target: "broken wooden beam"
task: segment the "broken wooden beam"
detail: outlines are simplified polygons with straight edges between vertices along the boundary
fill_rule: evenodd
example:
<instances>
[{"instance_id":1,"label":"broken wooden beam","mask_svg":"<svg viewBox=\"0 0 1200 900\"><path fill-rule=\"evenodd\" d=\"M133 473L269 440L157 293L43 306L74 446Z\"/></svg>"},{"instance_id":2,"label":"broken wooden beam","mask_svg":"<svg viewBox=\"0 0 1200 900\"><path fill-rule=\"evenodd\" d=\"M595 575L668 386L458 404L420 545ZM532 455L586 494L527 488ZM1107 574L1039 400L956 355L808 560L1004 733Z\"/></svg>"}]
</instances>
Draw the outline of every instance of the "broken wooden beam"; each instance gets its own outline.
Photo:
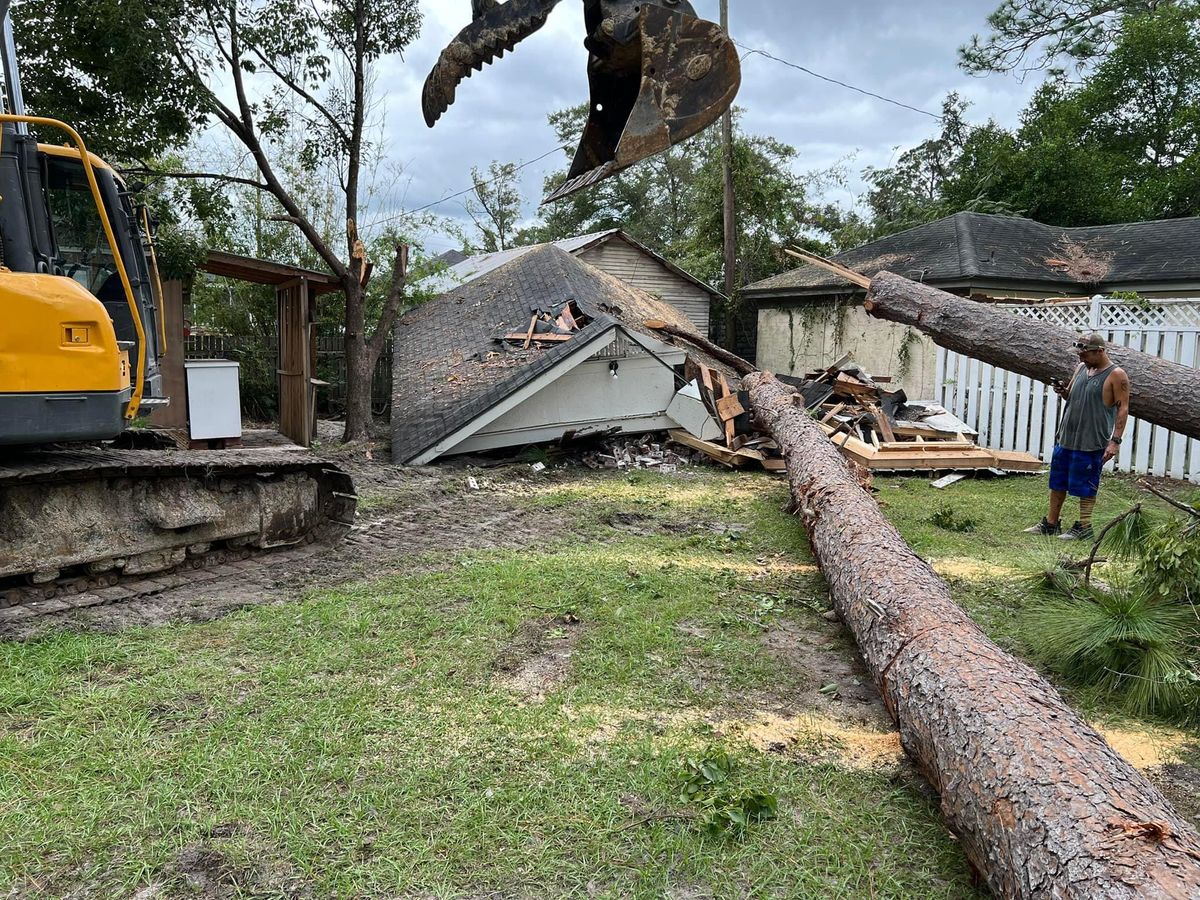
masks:
<instances>
[{"instance_id":1,"label":"broken wooden beam","mask_svg":"<svg viewBox=\"0 0 1200 900\"><path fill-rule=\"evenodd\" d=\"M745 378L754 412L784 452L794 509L801 515L838 613L852 632L900 732L903 747L940 794L942 810L972 863L998 898L1058 897L1097 900L1200 897L1200 836L1166 799L1069 706L1045 679L990 641L954 600L946 583L909 547L814 420L793 403L793 391L768 374L756 373Z\"/></svg>"},{"instance_id":2,"label":"broken wooden beam","mask_svg":"<svg viewBox=\"0 0 1200 900\"><path fill-rule=\"evenodd\" d=\"M865 305L871 316L917 328L944 348L1046 383L1056 379L1069 382L1079 361L1072 348L1079 335L1070 329L1020 317L985 304L967 300L884 271L873 279ZM1110 345L1107 352L1111 359L1128 372L1131 383L1131 415L1193 438L1200 438L1200 369L1195 369L1126 348Z\"/></svg>"},{"instance_id":3,"label":"broken wooden beam","mask_svg":"<svg viewBox=\"0 0 1200 900\"><path fill-rule=\"evenodd\" d=\"M702 350L715 359L729 366L738 374L744 376L756 370L755 366L739 356L687 330L673 326L660 320L648 320L643 324L651 330L675 337L685 341Z\"/></svg>"}]
</instances>

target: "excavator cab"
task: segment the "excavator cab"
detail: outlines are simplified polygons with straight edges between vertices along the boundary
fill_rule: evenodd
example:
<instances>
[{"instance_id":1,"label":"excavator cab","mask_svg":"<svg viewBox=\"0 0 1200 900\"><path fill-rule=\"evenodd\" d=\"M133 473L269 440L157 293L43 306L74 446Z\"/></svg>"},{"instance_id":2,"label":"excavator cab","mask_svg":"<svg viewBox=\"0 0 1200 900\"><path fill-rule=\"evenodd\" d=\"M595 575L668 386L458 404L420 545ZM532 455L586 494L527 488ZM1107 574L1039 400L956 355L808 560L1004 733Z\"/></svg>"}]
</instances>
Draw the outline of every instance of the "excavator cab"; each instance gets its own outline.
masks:
<instances>
[{"instance_id":1,"label":"excavator cab","mask_svg":"<svg viewBox=\"0 0 1200 900\"><path fill-rule=\"evenodd\" d=\"M740 63L733 41L718 25L699 18L688 0L583 0L590 90L589 117L566 182L545 198L545 203L553 202L599 182L700 132L729 109L740 87ZM431 128L454 101L459 84L542 27L559 0L473 0L474 19L444 51L425 82L422 109Z\"/></svg>"},{"instance_id":2,"label":"excavator cab","mask_svg":"<svg viewBox=\"0 0 1200 900\"><path fill-rule=\"evenodd\" d=\"M0 0L0 24L5 110L0 116L0 304L6 323L0 330L0 445L28 446L55 442L102 440L118 436L141 409L163 403L158 361L165 349L161 315L161 293L148 236L122 180L104 161L89 153L79 135L66 123L25 113L8 0ZM66 136L65 147L36 143L31 125Z\"/></svg>"}]
</instances>

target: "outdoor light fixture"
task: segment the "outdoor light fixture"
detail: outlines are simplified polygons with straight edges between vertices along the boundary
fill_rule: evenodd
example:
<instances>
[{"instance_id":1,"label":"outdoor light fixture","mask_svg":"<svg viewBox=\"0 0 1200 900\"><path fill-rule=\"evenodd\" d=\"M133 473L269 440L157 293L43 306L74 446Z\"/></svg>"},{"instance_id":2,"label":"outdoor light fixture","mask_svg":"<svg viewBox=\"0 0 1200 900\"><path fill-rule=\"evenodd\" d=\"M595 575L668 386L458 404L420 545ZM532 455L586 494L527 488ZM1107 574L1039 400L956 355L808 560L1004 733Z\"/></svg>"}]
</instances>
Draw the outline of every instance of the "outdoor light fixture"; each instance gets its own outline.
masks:
<instances>
[{"instance_id":1,"label":"outdoor light fixture","mask_svg":"<svg viewBox=\"0 0 1200 900\"><path fill-rule=\"evenodd\" d=\"M616 361L612 361L609 366L609 370L614 380L617 380L618 378L619 363Z\"/></svg>"}]
</instances>

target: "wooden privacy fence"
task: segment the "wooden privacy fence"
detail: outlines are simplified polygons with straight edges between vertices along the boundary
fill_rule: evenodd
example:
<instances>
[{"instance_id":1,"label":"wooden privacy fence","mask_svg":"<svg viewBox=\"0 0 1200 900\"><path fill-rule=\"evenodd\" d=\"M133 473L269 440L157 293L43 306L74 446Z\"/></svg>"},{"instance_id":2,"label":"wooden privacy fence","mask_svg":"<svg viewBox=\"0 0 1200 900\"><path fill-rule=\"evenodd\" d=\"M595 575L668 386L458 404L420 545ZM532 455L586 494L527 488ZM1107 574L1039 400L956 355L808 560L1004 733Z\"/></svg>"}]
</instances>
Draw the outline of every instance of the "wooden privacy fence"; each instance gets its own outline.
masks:
<instances>
[{"instance_id":1,"label":"wooden privacy fence","mask_svg":"<svg viewBox=\"0 0 1200 900\"><path fill-rule=\"evenodd\" d=\"M1047 385L938 347L936 377L942 405L979 431L979 443L988 448L1025 451L1049 460L1063 403ZM1071 328L1080 333L1099 331L1115 344L1193 367L1200 361L1200 300L1166 300L1137 304L1122 300L1098 298L1080 301L1003 305L1015 315ZM1120 453L1110 468L1123 472L1179 478L1200 483L1200 441L1131 418Z\"/></svg>"},{"instance_id":2,"label":"wooden privacy fence","mask_svg":"<svg viewBox=\"0 0 1200 900\"><path fill-rule=\"evenodd\" d=\"M346 369L343 337L339 335L317 335L317 377L326 384L318 389L318 409L323 413L340 413L345 409ZM185 350L186 359L226 358L242 361L251 358L266 360L269 355L271 367L278 368L278 354L274 346L265 346L259 338L234 335L208 335L192 334L187 338ZM374 370L372 384L372 404L376 415L386 415L390 410L392 378L392 345L389 339Z\"/></svg>"}]
</instances>

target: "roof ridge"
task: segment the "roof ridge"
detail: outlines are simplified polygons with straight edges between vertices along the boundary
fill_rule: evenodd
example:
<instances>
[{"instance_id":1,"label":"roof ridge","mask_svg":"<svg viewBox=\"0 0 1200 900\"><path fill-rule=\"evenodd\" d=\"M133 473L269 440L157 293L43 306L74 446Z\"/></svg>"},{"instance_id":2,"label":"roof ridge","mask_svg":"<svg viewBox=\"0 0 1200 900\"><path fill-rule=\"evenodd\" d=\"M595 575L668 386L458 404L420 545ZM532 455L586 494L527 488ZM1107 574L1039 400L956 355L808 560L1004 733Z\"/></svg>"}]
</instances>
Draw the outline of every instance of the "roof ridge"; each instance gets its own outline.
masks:
<instances>
[{"instance_id":1,"label":"roof ridge","mask_svg":"<svg viewBox=\"0 0 1200 900\"><path fill-rule=\"evenodd\" d=\"M981 274L981 267L971 226L971 214L965 211L954 214L954 222L960 269L963 275L970 276L977 276Z\"/></svg>"}]
</instances>

